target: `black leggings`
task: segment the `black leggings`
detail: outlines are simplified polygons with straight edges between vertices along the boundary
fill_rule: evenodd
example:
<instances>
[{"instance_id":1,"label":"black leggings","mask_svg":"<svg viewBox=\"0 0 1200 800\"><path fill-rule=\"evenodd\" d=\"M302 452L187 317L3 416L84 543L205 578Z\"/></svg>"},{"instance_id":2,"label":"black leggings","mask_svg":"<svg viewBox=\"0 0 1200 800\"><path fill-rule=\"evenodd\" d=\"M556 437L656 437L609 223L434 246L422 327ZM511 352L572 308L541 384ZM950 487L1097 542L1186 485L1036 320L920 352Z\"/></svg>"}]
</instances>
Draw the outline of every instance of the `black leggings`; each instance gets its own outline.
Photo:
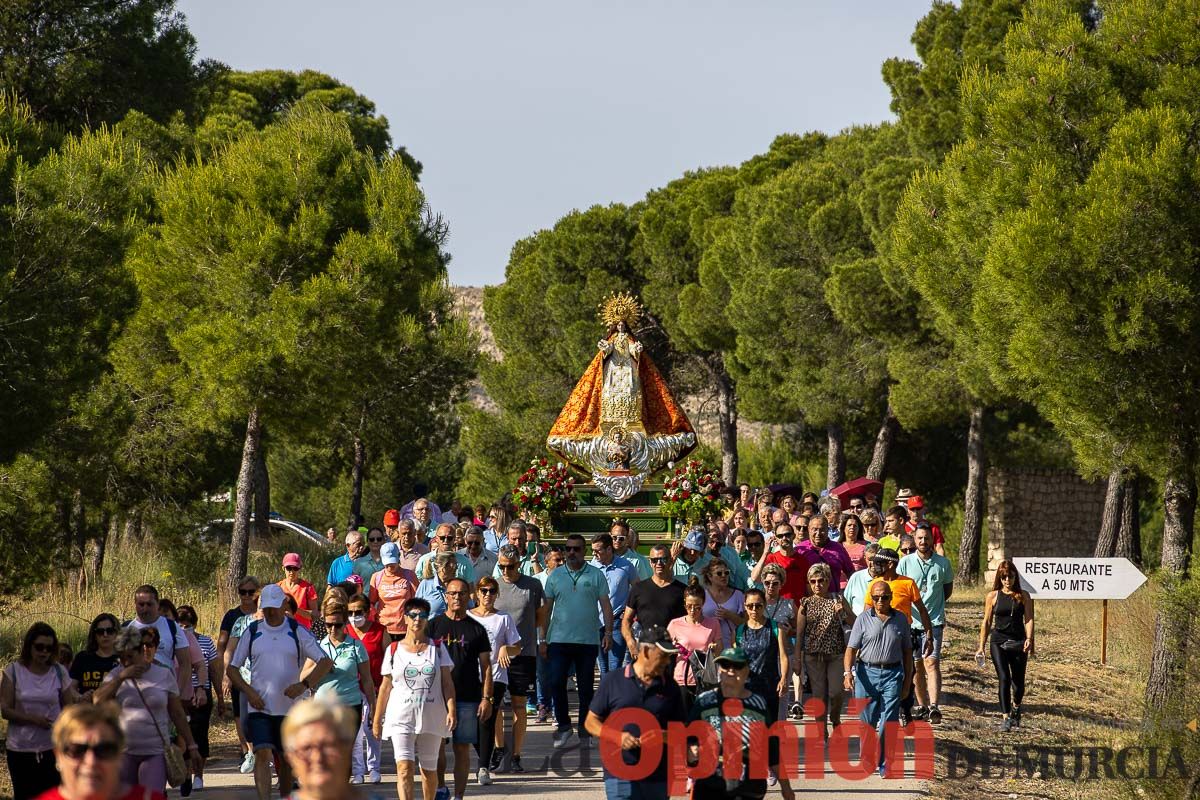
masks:
<instances>
[{"instance_id":1,"label":"black leggings","mask_svg":"<svg viewBox=\"0 0 1200 800\"><path fill-rule=\"evenodd\" d=\"M992 660L996 670L999 682L999 694L1001 710L1005 715L1011 714L1013 704L1019 706L1022 702L1025 689L1025 679L1027 656L1023 650L1004 650L994 638L990 647Z\"/></svg>"},{"instance_id":2,"label":"black leggings","mask_svg":"<svg viewBox=\"0 0 1200 800\"><path fill-rule=\"evenodd\" d=\"M213 702L213 696L211 688L196 688L194 692L203 693L208 701L201 707L188 707L187 712L189 725L193 738L199 749L199 755L204 759L208 759L210 755L210 740L209 735Z\"/></svg>"},{"instance_id":3,"label":"black leggings","mask_svg":"<svg viewBox=\"0 0 1200 800\"><path fill-rule=\"evenodd\" d=\"M485 719L481 721L478 741L476 748L481 768L490 770L490 762L495 746L495 740L496 722L501 711L503 697L507 689L507 684L499 682L493 682L493 695L494 699L490 715Z\"/></svg>"},{"instance_id":4,"label":"black leggings","mask_svg":"<svg viewBox=\"0 0 1200 800\"><path fill-rule=\"evenodd\" d=\"M53 750L48 750L40 753L6 750L7 765L12 782L15 800L31 800L46 791L59 785L60 781Z\"/></svg>"}]
</instances>

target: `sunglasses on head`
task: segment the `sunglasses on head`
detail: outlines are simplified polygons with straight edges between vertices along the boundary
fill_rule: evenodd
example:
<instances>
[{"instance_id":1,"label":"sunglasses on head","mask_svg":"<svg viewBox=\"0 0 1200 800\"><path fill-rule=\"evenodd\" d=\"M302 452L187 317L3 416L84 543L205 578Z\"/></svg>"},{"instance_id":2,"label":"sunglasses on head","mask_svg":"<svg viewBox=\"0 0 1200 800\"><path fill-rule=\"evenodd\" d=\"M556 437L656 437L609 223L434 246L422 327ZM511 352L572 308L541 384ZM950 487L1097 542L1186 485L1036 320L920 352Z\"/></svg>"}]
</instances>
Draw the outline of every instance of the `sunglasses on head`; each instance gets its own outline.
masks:
<instances>
[{"instance_id":1,"label":"sunglasses on head","mask_svg":"<svg viewBox=\"0 0 1200 800\"><path fill-rule=\"evenodd\" d=\"M115 759L120 753L120 748L116 742L110 741L102 741L94 744L83 742L73 742L66 744L63 748L63 754L74 760L82 760L89 751L99 760L107 761Z\"/></svg>"}]
</instances>

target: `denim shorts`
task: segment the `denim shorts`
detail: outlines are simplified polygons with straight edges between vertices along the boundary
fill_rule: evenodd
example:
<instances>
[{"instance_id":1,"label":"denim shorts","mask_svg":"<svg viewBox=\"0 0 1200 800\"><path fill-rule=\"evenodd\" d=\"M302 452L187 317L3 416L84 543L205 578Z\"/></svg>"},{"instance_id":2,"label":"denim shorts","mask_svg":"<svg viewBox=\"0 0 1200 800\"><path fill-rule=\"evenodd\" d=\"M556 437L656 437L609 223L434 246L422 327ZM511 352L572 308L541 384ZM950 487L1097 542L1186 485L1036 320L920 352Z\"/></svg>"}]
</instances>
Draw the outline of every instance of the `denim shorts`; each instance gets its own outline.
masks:
<instances>
[{"instance_id":1,"label":"denim shorts","mask_svg":"<svg viewBox=\"0 0 1200 800\"><path fill-rule=\"evenodd\" d=\"M452 735L452 743L477 745L479 741L479 724L478 715L479 702L456 702L457 723Z\"/></svg>"},{"instance_id":2,"label":"denim shorts","mask_svg":"<svg viewBox=\"0 0 1200 800\"><path fill-rule=\"evenodd\" d=\"M281 728L284 716L269 715L261 712L251 712L247 715L245 735L254 750L269 748L279 752L283 751L281 732Z\"/></svg>"},{"instance_id":3,"label":"denim shorts","mask_svg":"<svg viewBox=\"0 0 1200 800\"><path fill-rule=\"evenodd\" d=\"M924 647L926 632L913 627L912 631L913 643L913 656L915 661L919 661L924 659ZM929 658L940 661L944 629L944 625L934 625L932 629L933 648L932 653Z\"/></svg>"}]
</instances>

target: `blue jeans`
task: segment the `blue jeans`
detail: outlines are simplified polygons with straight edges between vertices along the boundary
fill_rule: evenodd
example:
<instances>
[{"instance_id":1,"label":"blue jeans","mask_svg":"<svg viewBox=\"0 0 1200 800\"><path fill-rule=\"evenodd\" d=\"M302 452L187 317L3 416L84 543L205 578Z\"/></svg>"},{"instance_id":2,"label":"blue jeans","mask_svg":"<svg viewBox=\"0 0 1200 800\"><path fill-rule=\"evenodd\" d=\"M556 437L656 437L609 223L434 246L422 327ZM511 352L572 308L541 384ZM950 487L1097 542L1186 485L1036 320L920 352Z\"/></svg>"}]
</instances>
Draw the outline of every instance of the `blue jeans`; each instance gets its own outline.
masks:
<instances>
[{"instance_id":1,"label":"blue jeans","mask_svg":"<svg viewBox=\"0 0 1200 800\"><path fill-rule=\"evenodd\" d=\"M606 652L601 649L598 654L598 662L601 675L620 669L624 666L628 650L621 631L618 625L614 625L612 637L612 647ZM602 627L599 633L603 641L604 631Z\"/></svg>"},{"instance_id":2,"label":"blue jeans","mask_svg":"<svg viewBox=\"0 0 1200 800\"><path fill-rule=\"evenodd\" d=\"M876 729L879 747L879 764L884 764L884 727L886 722L899 720L900 698L904 680L904 665L886 668L872 667L859 660L856 669L855 698L867 698L871 701L862 711L860 719Z\"/></svg>"},{"instance_id":3,"label":"blue jeans","mask_svg":"<svg viewBox=\"0 0 1200 800\"><path fill-rule=\"evenodd\" d=\"M667 783L642 781L634 782L606 776L604 781L606 800L668 800Z\"/></svg>"},{"instance_id":4,"label":"blue jeans","mask_svg":"<svg viewBox=\"0 0 1200 800\"><path fill-rule=\"evenodd\" d=\"M584 726L584 721L594 694L594 667L599 649L597 645L551 642L548 646L548 675L558 732L571 729L570 709L568 702L567 681L570 668L574 666L579 698L579 736L584 737L588 736Z\"/></svg>"}]
</instances>

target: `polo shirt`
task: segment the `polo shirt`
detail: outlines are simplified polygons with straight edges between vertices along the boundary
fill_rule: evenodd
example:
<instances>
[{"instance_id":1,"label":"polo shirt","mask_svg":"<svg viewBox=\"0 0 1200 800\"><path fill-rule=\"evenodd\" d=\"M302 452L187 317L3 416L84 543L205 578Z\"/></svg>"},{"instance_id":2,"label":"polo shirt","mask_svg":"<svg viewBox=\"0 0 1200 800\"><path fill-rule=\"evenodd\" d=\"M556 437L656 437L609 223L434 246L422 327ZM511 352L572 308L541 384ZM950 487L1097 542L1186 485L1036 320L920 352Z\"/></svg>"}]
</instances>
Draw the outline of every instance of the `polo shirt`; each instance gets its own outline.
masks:
<instances>
[{"instance_id":1,"label":"polo shirt","mask_svg":"<svg viewBox=\"0 0 1200 800\"><path fill-rule=\"evenodd\" d=\"M430 614L431 619L436 616L442 614L446 611L445 588L437 577L421 581L416 591L416 596L429 602L431 607Z\"/></svg>"},{"instance_id":2,"label":"polo shirt","mask_svg":"<svg viewBox=\"0 0 1200 800\"><path fill-rule=\"evenodd\" d=\"M942 555L932 552L928 560L923 559L917 551L900 558L897 572L912 579L916 584L933 626L945 625L945 587L953 583L953 573L950 561ZM920 618L913 620L913 627L923 629Z\"/></svg>"},{"instance_id":3,"label":"polo shirt","mask_svg":"<svg viewBox=\"0 0 1200 800\"><path fill-rule=\"evenodd\" d=\"M318 662L327 657L316 638L303 625L296 625L294 635L290 622L286 619L278 626L272 627L264 620L259 620L253 640L253 653L251 658L251 635L242 635L230 663L235 667L249 666L249 684L259 693L265 704L264 713L273 716L285 716L296 701L283 694L286 688L300 680L301 669L305 658Z\"/></svg>"},{"instance_id":4,"label":"polo shirt","mask_svg":"<svg viewBox=\"0 0 1200 800\"><path fill-rule=\"evenodd\" d=\"M355 569L361 559L351 559L347 553L344 553L331 563L327 572L326 581L327 585L335 586L346 581L351 574L355 574Z\"/></svg>"},{"instance_id":5,"label":"polo shirt","mask_svg":"<svg viewBox=\"0 0 1200 800\"><path fill-rule=\"evenodd\" d=\"M859 616L865 609L868 584L872 579L868 569L861 569L851 575L843 591L843 597L849 603L854 614Z\"/></svg>"},{"instance_id":6,"label":"polo shirt","mask_svg":"<svg viewBox=\"0 0 1200 800\"><path fill-rule=\"evenodd\" d=\"M610 564L604 565L594 559L589 563L604 574L608 584L608 594L613 612L614 620L618 620L624 612L628 599L631 587L637 578L636 568L627 560L621 557L614 557ZM603 626L603 612L598 607L599 625Z\"/></svg>"},{"instance_id":7,"label":"polo shirt","mask_svg":"<svg viewBox=\"0 0 1200 800\"><path fill-rule=\"evenodd\" d=\"M618 553L618 556L625 559L634 565L640 580L647 580L653 575L653 566L648 557L632 549L628 549L623 553Z\"/></svg>"},{"instance_id":8,"label":"polo shirt","mask_svg":"<svg viewBox=\"0 0 1200 800\"><path fill-rule=\"evenodd\" d=\"M911 650L912 643L910 626L902 614L893 611L886 620L879 619L873 608L869 608L857 617L851 632L848 646L857 649L859 661L871 664L903 664L905 648Z\"/></svg>"},{"instance_id":9,"label":"polo shirt","mask_svg":"<svg viewBox=\"0 0 1200 800\"><path fill-rule=\"evenodd\" d=\"M646 710L657 720L659 729L665 733L669 721L682 722L686 719L681 690L676 683L657 675L647 686L635 675L632 665L626 665L623 669L610 671L601 677L600 683L588 710L603 721L619 710L629 708L638 708ZM664 753L655 770L641 781L660 783L668 781L668 760ZM638 764L640 757L640 748L621 751L624 763L632 766ZM638 737L643 733L635 723L627 723L622 730ZM605 766L605 776L612 777Z\"/></svg>"},{"instance_id":10,"label":"polo shirt","mask_svg":"<svg viewBox=\"0 0 1200 800\"><path fill-rule=\"evenodd\" d=\"M534 557L527 554L522 554L519 563L519 570L520 574L528 576L537 576L541 574L545 571L545 565L544 556L540 549ZM498 566L494 566L492 575L499 580L502 576Z\"/></svg>"},{"instance_id":11,"label":"polo shirt","mask_svg":"<svg viewBox=\"0 0 1200 800\"><path fill-rule=\"evenodd\" d=\"M472 567L474 574L481 577L492 574L495 570L498 559L496 554L485 548L481 548L481 553L478 559L473 561L466 550L460 550L459 553L465 556Z\"/></svg>"},{"instance_id":12,"label":"polo shirt","mask_svg":"<svg viewBox=\"0 0 1200 800\"><path fill-rule=\"evenodd\" d=\"M382 560L375 560L369 552L355 561L353 567L353 574L359 575L363 580L364 584L368 583L373 575L378 572L383 570L384 566Z\"/></svg>"},{"instance_id":13,"label":"polo shirt","mask_svg":"<svg viewBox=\"0 0 1200 800\"><path fill-rule=\"evenodd\" d=\"M417 542L412 549L406 551L400 546L400 563L402 567L415 573L418 563L423 555L429 552L429 548L427 545Z\"/></svg>"},{"instance_id":14,"label":"polo shirt","mask_svg":"<svg viewBox=\"0 0 1200 800\"><path fill-rule=\"evenodd\" d=\"M586 620L595 618L597 605L601 598L608 598L609 586L605 574L590 564L585 563L579 571L573 572L564 564L553 571L547 579L545 589L546 597L553 602L546 640L550 643L565 643L600 646L600 630L596 625L586 624Z\"/></svg>"},{"instance_id":15,"label":"polo shirt","mask_svg":"<svg viewBox=\"0 0 1200 800\"><path fill-rule=\"evenodd\" d=\"M800 552L804 552L828 565L831 571L830 591L835 591L840 589L855 570L854 565L844 547L839 542L829 541L824 546L819 548L812 544L811 540L806 540L797 548Z\"/></svg>"},{"instance_id":16,"label":"polo shirt","mask_svg":"<svg viewBox=\"0 0 1200 800\"><path fill-rule=\"evenodd\" d=\"M321 649L334 662L334 666L322 679L314 693L315 698L336 698L338 703L353 706L362 704L364 698L360 688L358 668L360 664L369 663L368 655L364 645L357 639L347 636L341 644L335 644L327 635L320 643Z\"/></svg>"},{"instance_id":17,"label":"polo shirt","mask_svg":"<svg viewBox=\"0 0 1200 800\"><path fill-rule=\"evenodd\" d=\"M454 553L457 565L456 577L462 578L474 584L476 577L475 571L470 561L466 556L459 552ZM425 565L438 554L429 552L421 556L414 571L419 579L424 579L424 574Z\"/></svg>"},{"instance_id":18,"label":"polo shirt","mask_svg":"<svg viewBox=\"0 0 1200 800\"><path fill-rule=\"evenodd\" d=\"M914 601L920 600L920 592L916 584L912 579L902 575L897 575L894 579L887 581L892 591L891 607L905 615L909 622L913 620L912 608ZM885 579L878 577L868 583L868 592L873 584Z\"/></svg>"}]
</instances>

